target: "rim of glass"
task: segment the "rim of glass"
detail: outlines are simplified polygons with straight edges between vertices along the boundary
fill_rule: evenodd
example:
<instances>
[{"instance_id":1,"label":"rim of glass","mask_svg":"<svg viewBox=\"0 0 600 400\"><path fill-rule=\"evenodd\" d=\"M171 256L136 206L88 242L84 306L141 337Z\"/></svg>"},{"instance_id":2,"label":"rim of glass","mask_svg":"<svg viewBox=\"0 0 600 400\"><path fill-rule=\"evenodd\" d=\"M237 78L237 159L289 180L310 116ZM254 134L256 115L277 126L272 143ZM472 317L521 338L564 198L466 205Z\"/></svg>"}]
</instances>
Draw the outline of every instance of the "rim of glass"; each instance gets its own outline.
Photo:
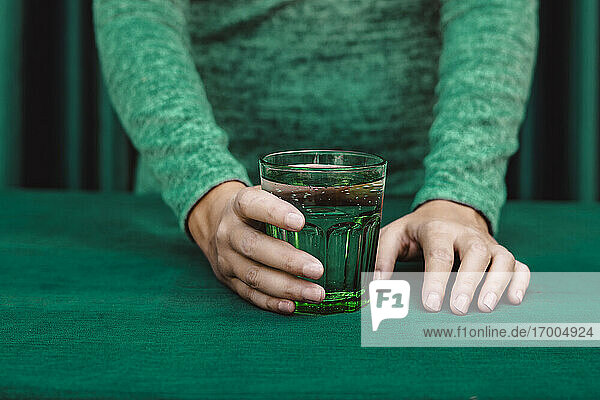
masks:
<instances>
[{"instance_id":1,"label":"rim of glass","mask_svg":"<svg viewBox=\"0 0 600 400\"><path fill-rule=\"evenodd\" d=\"M281 170L300 171L333 172L340 172L355 171L375 168L385 166L388 162L378 155L359 151L333 150L312 150L293 150L270 153L260 158L260 163L267 166ZM364 157L374 159L374 163L367 165L353 165L345 166L341 165L334 168L313 166L307 167L273 163L266 160L267 157L277 156L289 154L301 154L303 153L315 153L328 154L337 153Z\"/></svg>"}]
</instances>

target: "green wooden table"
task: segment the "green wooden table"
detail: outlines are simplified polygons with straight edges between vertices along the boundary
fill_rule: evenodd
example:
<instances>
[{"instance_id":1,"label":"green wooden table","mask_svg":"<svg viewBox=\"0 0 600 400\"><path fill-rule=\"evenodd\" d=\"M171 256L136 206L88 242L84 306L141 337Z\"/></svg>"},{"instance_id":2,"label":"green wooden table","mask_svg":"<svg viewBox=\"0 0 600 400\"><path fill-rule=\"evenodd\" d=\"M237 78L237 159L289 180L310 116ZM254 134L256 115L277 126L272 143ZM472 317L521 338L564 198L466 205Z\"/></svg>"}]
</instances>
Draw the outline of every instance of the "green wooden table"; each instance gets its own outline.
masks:
<instances>
[{"instance_id":1,"label":"green wooden table","mask_svg":"<svg viewBox=\"0 0 600 400\"><path fill-rule=\"evenodd\" d=\"M583 398L600 397L600 350L587 348L360 348L360 313L314 317L298 316L286 317L264 312L245 303L216 281L202 253L179 232L173 216L157 197L26 191L0 192L0 397L56 397L289 398ZM536 271L600 271L600 205L580 205L564 203L509 203L504 210L499 240ZM387 222L407 211L408 200L386 198L384 218ZM452 318L443 312L439 318Z\"/></svg>"}]
</instances>

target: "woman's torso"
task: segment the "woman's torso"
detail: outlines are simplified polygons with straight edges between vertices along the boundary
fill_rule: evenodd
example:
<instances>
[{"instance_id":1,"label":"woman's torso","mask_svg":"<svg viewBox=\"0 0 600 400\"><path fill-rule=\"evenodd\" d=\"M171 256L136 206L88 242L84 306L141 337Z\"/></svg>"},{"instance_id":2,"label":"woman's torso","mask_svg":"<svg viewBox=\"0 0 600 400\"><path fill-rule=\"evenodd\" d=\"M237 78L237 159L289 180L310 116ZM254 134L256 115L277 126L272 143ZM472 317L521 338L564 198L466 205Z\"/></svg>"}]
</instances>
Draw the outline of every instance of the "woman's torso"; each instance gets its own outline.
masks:
<instances>
[{"instance_id":1,"label":"woman's torso","mask_svg":"<svg viewBox=\"0 0 600 400\"><path fill-rule=\"evenodd\" d=\"M300 0L222 1L192 1L188 21L193 57L204 84L216 121L229 134L229 150L245 165L252 180L258 182L257 159L271 151L306 148L352 149L380 154L389 161L386 192L403 195L413 194L423 182L422 161L428 150L427 134L432 122L441 41L439 31L439 6L437 0Z\"/></svg>"}]
</instances>

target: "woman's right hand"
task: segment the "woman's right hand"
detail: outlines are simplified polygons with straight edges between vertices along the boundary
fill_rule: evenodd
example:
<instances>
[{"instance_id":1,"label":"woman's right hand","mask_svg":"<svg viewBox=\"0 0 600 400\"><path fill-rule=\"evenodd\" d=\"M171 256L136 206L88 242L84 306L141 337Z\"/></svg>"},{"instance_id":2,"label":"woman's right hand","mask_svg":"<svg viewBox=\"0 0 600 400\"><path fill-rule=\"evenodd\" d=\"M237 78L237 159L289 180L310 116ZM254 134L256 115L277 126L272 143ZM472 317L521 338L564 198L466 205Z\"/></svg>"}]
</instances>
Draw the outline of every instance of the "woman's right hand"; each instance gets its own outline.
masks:
<instances>
[{"instance_id":1,"label":"woman's right hand","mask_svg":"<svg viewBox=\"0 0 600 400\"><path fill-rule=\"evenodd\" d=\"M269 236L258 229L266 223L291 231L300 231L303 227L305 222L303 214L289 203L261 189L260 186L248 187L237 181L228 181L214 188L203 197L191 211L188 220L189 231L208 259L217 278L244 299L261 308L283 314L291 314L295 307L294 300L315 303L321 302L325 296L325 291L321 286L298 277L317 279L323 275L323 265L316 257L295 248L291 244Z\"/></svg>"}]
</instances>

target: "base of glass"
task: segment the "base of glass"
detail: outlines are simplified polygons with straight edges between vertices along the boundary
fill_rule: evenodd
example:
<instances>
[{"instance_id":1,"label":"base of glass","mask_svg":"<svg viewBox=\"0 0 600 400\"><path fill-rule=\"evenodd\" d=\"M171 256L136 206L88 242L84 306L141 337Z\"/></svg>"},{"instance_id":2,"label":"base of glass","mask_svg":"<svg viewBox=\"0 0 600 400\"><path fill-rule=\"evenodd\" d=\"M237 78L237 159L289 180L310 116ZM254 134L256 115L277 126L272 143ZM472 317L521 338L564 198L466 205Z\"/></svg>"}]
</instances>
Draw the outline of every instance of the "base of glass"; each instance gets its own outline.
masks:
<instances>
[{"instance_id":1,"label":"base of glass","mask_svg":"<svg viewBox=\"0 0 600 400\"><path fill-rule=\"evenodd\" d=\"M363 299L364 289L357 291L347 291L326 293L325 299L319 304L306 303L302 302L296 302L295 314L319 314L324 315L328 314L347 313L355 312L368 303L367 299Z\"/></svg>"}]
</instances>

